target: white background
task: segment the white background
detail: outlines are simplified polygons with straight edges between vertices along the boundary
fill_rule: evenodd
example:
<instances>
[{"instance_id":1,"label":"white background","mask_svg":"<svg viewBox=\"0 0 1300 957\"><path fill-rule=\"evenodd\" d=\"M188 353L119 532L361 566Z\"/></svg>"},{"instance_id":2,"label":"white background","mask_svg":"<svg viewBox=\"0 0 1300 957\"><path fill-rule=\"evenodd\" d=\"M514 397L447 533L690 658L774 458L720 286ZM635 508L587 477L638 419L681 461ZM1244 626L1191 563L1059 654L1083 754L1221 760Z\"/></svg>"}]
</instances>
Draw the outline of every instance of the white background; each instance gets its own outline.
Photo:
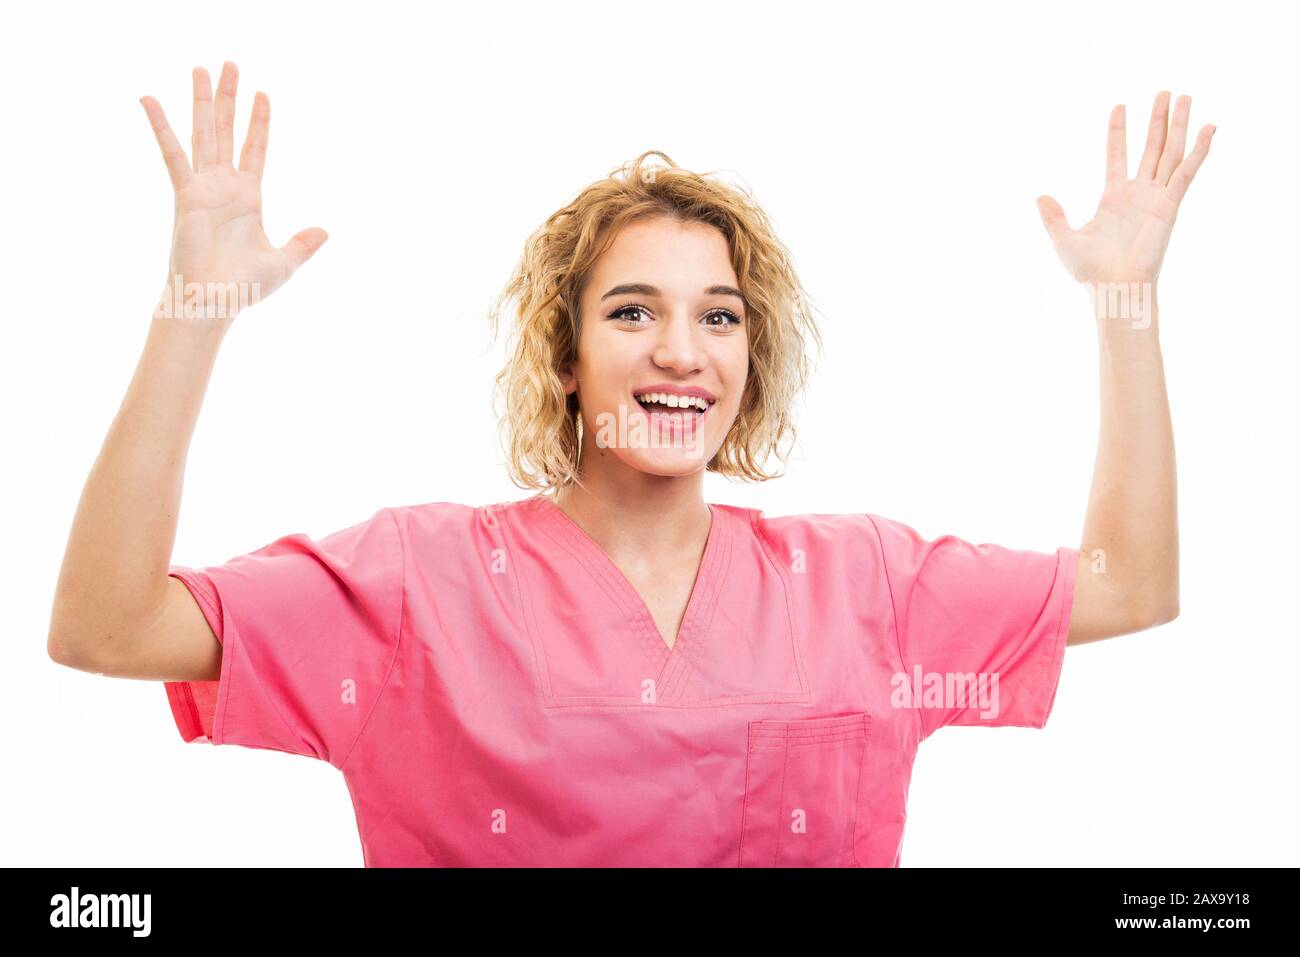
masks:
<instances>
[{"instance_id":1,"label":"white background","mask_svg":"<svg viewBox=\"0 0 1300 957\"><path fill-rule=\"evenodd\" d=\"M188 149L191 67L239 64L238 155L254 90L269 92L273 115L264 190L267 232L275 243L315 224L332 238L283 290L239 318L224 343L190 453L174 562L214 565L295 530L318 536L365 519L380 507L442 500L481 504L526 496L506 479L489 396L504 344L490 345L484 315L533 229L586 185L651 147L698 172L726 170L766 207L817 305L827 348L800 414L800 443L783 479L752 487L708 477L707 500L787 513L870 511L940 534L1046 551L1080 542L1097 438L1097 342L1086 296L1058 264L1033 202L1043 192L1060 200L1073 227L1090 219L1103 186L1106 119L1114 103L1128 104L1130 173L1135 172L1156 91L1192 95L1191 133L1215 122L1216 140L1183 205L1160 281L1162 339L1176 436L1182 552L1181 618L1160 629L1068 649L1054 709L1045 730L949 728L920 747L910 791L902 865L1296 865L1296 825L1295 439L1297 130L1294 26L1273 20L1274 4L869 5L744 3L363 5L168 4L20 6L0 36L7 336L2 361L5 631L0 648L0 851L5 865L361 865L355 820L343 778L329 765L276 752L181 743L160 683L108 679L56 666L44 653L51 598L77 498L135 367L167 265L172 189L138 97L155 95Z\"/></svg>"}]
</instances>

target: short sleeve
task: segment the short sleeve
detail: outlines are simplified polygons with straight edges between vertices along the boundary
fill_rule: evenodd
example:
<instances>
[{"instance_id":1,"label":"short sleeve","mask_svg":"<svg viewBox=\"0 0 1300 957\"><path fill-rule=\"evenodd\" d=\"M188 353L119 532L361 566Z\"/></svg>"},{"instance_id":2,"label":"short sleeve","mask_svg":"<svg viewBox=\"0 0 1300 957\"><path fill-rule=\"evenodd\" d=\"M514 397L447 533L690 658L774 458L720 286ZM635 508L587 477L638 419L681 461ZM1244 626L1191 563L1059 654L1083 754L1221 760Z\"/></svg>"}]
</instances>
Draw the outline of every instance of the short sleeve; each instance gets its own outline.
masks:
<instances>
[{"instance_id":1,"label":"short sleeve","mask_svg":"<svg viewBox=\"0 0 1300 957\"><path fill-rule=\"evenodd\" d=\"M992 544L974 544L949 534L929 541L903 523L870 514L879 539L894 612L899 650L906 674L895 690L919 710L922 740L946 725L1044 727L1052 708L1063 661L1073 599L1078 549L1063 546L1054 552L1015 550Z\"/></svg>"},{"instance_id":2,"label":"short sleeve","mask_svg":"<svg viewBox=\"0 0 1300 957\"><path fill-rule=\"evenodd\" d=\"M168 574L186 584L223 648L219 681L163 682L181 739L275 750L322 759L341 769L379 698L396 657L403 605L404 567L401 534L391 509L382 509L366 521L316 540L301 533L289 534L257 550L215 566L192 568L171 564Z\"/></svg>"}]
</instances>

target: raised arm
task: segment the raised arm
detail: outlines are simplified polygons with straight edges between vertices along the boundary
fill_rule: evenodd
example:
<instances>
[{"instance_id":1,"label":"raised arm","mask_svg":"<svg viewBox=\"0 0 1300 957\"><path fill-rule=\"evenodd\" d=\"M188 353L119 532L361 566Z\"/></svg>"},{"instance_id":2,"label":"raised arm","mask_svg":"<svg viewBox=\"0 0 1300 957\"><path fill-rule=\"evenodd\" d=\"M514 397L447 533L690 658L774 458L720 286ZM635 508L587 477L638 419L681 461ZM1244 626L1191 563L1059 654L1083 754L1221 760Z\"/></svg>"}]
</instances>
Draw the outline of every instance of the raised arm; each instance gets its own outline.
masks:
<instances>
[{"instance_id":1,"label":"raised arm","mask_svg":"<svg viewBox=\"0 0 1300 957\"><path fill-rule=\"evenodd\" d=\"M1068 643L1078 644L1143 630L1173 620L1179 611L1179 568L1175 452L1160 346L1156 282L1182 198L1208 151L1215 126L1203 126L1191 152L1184 156L1191 100L1180 95L1169 123L1170 92L1163 91L1156 96L1144 152L1134 179L1128 179L1124 105L1115 106L1110 116L1105 188L1094 218L1078 230L1070 228L1058 203L1049 196L1038 196L1038 208L1059 257L1071 274L1089 289L1095 307L1100 355L1100 435L1079 560Z\"/></svg>"},{"instance_id":2,"label":"raised arm","mask_svg":"<svg viewBox=\"0 0 1300 957\"><path fill-rule=\"evenodd\" d=\"M175 192L175 219L167 280L151 321L142 355L85 486L74 517L56 589L47 642L49 657L67 666L115 676L168 680L217 680L222 649L185 586L168 576L188 448L220 344L236 315L280 287L328 238L322 229L303 230L278 249L268 242L261 222L261 180L269 129L269 100L257 92L238 169L231 164L237 73L234 63L225 63L214 102L209 74L200 67L193 71L193 163L186 157L155 98L140 99L156 136Z\"/></svg>"}]
</instances>

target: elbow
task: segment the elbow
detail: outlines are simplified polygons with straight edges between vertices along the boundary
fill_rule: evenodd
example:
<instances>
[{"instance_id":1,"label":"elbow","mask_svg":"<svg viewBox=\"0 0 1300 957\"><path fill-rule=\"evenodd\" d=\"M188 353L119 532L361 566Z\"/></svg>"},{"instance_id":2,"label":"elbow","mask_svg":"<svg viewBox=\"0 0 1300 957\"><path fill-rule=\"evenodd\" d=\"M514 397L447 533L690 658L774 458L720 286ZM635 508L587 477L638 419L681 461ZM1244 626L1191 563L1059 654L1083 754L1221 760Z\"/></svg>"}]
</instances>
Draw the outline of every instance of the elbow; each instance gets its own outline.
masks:
<instances>
[{"instance_id":1,"label":"elbow","mask_svg":"<svg viewBox=\"0 0 1300 957\"><path fill-rule=\"evenodd\" d=\"M1131 606L1130 617L1135 626L1134 631L1144 630L1170 623L1178 617L1180 609L1178 592L1174 591L1146 599Z\"/></svg>"},{"instance_id":2,"label":"elbow","mask_svg":"<svg viewBox=\"0 0 1300 957\"><path fill-rule=\"evenodd\" d=\"M84 644L72 642L47 642L47 653L50 659L57 664L75 670L98 675L106 674L108 670L99 658L90 651Z\"/></svg>"},{"instance_id":3,"label":"elbow","mask_svg":"<svg viewBox=\"0 0 1300 957\"><path fill-rule=\"evenodd\" d=\"M51 661L57 664L69 667L76 667L73 663L76 658L75 647L68 642L51 637L47 641L47 655Z\"/></svg>"},{"instance_id":4,"label":"elbow","mask_svg":"<svg viewBox=\"0 0 1300 957\"><path fill-rule=\"evenodd\" d=\"M84 647L75 641L67 637L66 633L52 626L47 637L47 655L51 661L60 665L86 671Z\"/></svg>"},{"instance_id":5,"label":"elbow","mask_svg":"<svg viewBox=\"0 0 1300 957\"><path fill-rule=\"evenodd\" d=\"M76 630L60 625L56 617L51 623L47 638L46 648L49 659L55 663L76 670L98 673L102 673L103 669L98 663L96 656L92 654L92 647L86 642L75 637Z\"/></svg>"},{"instance_id":6,"label":"elbow","mask_svg":"<svg viewBox=\"0 0 1300 957\"><path fill-rule=\"evenodd\" d=\"M1148 616L1147 628L1156 627L1170 623L1178 617L1179 609L1177 601L1173 603L1161 606L1156 612Z\"/></svg>"},{"instance_id":7,"label":"elbow","mask_svg":"<svg viewBox=\"0 0 1300 957\"><path fill-rule=\"evenodd\" d=\"M66 664L71 655L73 645L65 636L67 631L60 625L57 614L52 616L47 634L46 651L50 660L58 664Z\"/></svg>"}]
</instances>

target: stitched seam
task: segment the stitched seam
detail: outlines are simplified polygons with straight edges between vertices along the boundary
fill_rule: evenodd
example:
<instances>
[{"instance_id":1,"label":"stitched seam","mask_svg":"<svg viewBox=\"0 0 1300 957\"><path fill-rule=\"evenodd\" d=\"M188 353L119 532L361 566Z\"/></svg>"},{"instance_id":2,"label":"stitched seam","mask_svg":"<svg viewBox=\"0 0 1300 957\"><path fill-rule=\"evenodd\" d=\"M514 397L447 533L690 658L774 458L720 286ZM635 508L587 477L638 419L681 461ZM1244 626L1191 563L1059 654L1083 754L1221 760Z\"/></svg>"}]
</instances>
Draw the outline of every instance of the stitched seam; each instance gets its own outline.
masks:
<instances>
[{"instance_id":1,"label":"stitched seam","mask_svg":"<svg viewBox=\"0 0 1300 957\"><path fill-rule=\"evenodd\" d=\"M558 515L551 512L552 504L538 497L536 508L543 521L541 527L569 551L595 578L631 625L633 634L649 657L652 665L662 669L664 659L659 650L668 651L641 598L625 577L607 565L607 556L593 554L592 549L599 550L585 533L570 525L571 520L562 514Z\"/></svg>"},{"instance_id":2,"label":"stitched seam","mask_svg":"<svg viewBox=\"0 0 1300 957\"><path fill-rule=\"evenodd\" d=\"M191 590L197 592L199 598L209 611L212 617L217 619L221 626L222 635L217 636L220 641L224 636L224 617L219 607L199 578L188 570L173 570L169 572L169 577L175 577L192 586Z\"/></svg>"},{"instance_id":3,"label":"stitched seam","mask_svg":"<svg viewBox=\"0 0 1300 957\"><path fill-rule=\"evenodd\" d=\"M856 850L858 839L858 823L860 818L861 794L864 776L864 768L871 725L871 717L869 713L865 713L862 717L864 733L858 761L858 777L854 792L854 821L850 839L851 859L854 867L862 867L857 857Z\"/></svg>"},{"instance_id":4,"label":"stitched seam","mask_svg":"<svg viewBox=\"0 0 1300 957\"><path fill-rule=\"evenodd\" d=\"M222 649L224 664L224 617L196 576L188 570L182 571L170 569L167 577L173 577L185 584L198 603L205 609L205 619L216 619L222 635L217 634L217 628L212 628L210 620L209 625ZM189 731L196 731L198 736L204 736L201 716L193 692L193 681L186 680L182 682L165 682L170 699L182 709ZM211 741L215 741L216 731L216 705L214 701L213 724L210 734L205 736ZM181 730L182 738L187 731ZM221 679L219 669L218 686ZM171 697L174 689L176 697Z\"/></svg>"},{"instance_id":5,"label":"stitched seam","mask_svg":"<svg viewBox=\"0 0 1300 957\"><path fill-rule=\"evenodd\" d=\"M393 656L380 689L371 708L339 767L340 773L344 770L363 734L370 725L371 721L381 702L397 662L400 648L406 600L406 560L404 543L400 525L397 521L392 508L383 509L393 523L402 567L399 591L399 606Z\"/></svg>"},{"instance_id":6,"label":"stitched seam","mask_svg":"<svg viewBox=\"0 0 1300 957\"><path fill-rule=\"evenodd\" d=\"M885 576L886 583L890 596L890 605L894 623L894 633L900 660L903 666L904 674L910 679L911 671L903 653L894 592L885 555L882 536L874 518L870 513L865 513L876 535L876 540L880 554L881 566ZM919 733L918 743L927 736L923 718L923 712L921 708L914 708L916 716Z\"/></svg>"},{"instance_id":7,"label":"stitched seam","mask_svg":"<svg viewBox=\"0 0 1300 957\"><path fill-rule=\"evenodd\" d=\"M742 826L739 844L737 866L744 867L744 848L750 799L750 773L753 751L751 739L747 744L744 793L742 808ZM749 722L748 730L752 733L754 722Z\"/></svg>"},{"instance_id":8,"label":"stitched seam","mask_svg":"<svg viewBox=\"0 0 1300 957\"><path fill-rule=\"evenodd\" d=\"M708 568L703 569L699 583L699 607L693 609L688 601L687 617L679 631L677 642L677 662L672 667L672 675L668 682L671 688L667 695L677 694L679 688L686 685L689 674L700 674L699 657L696 639L705 637L708 633L706 627L712 624L721 590L718 581L729 568L734 528L720 524L731 520L724 510L710 506L714 521L720 523L717 529L711 529L711 536L715 531L721 536L715 544L721 551L714 549L707 552L705 557L713 559Z\"/></svg>"},{"instance_id":9,"label":"stitched seam","mask_svg":"<svg viewBox=\"0 0 1300 957\"><path fill-rule=\"evenodd\" d=\"M780 793L777 804L777 837L772 867L778 866L781 858L782 840L790 819L785 813L784 799L790 754L788 747L785 752L782 768L782 775Z\"/></svg>"},{"instance_id":10,"label":"stitched seam","mask_svg":"<svg viewBox=\"0 0 1300 957\"><path fill-rule=\"evenodd\" d=\"M212 740L215 745L225 743L225 720L236 669L235 664L236 656L245 653L237 624L232 628L223 601L221 607L221 621L223 636L223 647L221 671L218 681L218 699L214 707ZM282 714L272 695L268 694L260 676L250 669L250 679L262 701L267 702L267 710L278 720L290 739L302 740ZM319 754L308 746L303 749L284 753L291 753L310 758L320 758ZM268 747L264 745L250 745L254 747ZM267 748L274 750L282 750L278 748ZM200 586L200 592L206 591Z\"/></svg>"},{"instance_id":11,"label":"stitched seam","mask_svg":"<svg viewBox=\"0 0 1300 957\"><path fill-rule=\"evenodd\" d=\"M791 640L791 651L794 657L796 672L801 688L806 694L808 686L803 664L800 636L800 621L797 615L792 582L769 541L759 528L757 510L750 509L749 514L751 530L762 550L778 575L783 587Z\"/></svg>"},{"instance_id":12,"label":"stitched seam","mask_svg":"<svg viewBox=\"0 0 1300 957\"><path fill-rule=\"evenodd\" d=\"M1074 596L1075 580L1079 551L1068 546L1058 550L1058 574L1064 575L1061 603L1056 632L1053 637L1054 649L1051 667L1055 680L1037 720L1040 727L1045 725L1059 686L1061 663L1068 640L1069 621L1066 614L1067 606L1072 606ZM1067 555L1060 555L1063 550Z\"/></svg>"},{"instance_id":13,"label":"stitched seam","mask_svg":"<svg viewBox=\"0 0 1300 957\"><path fill-rule=\"evenodd\" d=\"M528 507L529 499L521 502L499 503L486 506L485 514L498 521L507 552L509 573L513 582L523 624L528 637L538 682L539 706L547 708L547 699L553 697L550 679L549 665L540 641L532 593L526 584L524 572L518 565L518 557L523 550L516 546L515 533L510 524L517 519L513 509ZM491 510L501 503L500 517L496 519Z\"/></svg>"}]
</instances>

